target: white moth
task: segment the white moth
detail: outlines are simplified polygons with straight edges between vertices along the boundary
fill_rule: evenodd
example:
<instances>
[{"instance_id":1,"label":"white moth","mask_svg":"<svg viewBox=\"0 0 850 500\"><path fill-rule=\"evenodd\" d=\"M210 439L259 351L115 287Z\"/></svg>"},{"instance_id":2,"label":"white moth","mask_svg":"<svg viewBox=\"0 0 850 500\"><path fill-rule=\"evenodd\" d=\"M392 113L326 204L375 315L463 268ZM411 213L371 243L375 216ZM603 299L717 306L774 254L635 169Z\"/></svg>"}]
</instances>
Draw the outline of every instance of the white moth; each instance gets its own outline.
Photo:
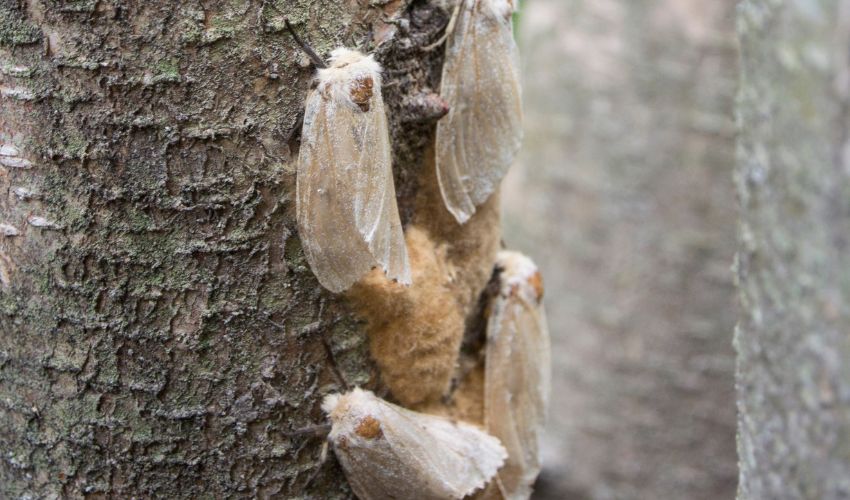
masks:
<instances>
[{"instance_id":1,"label":"white moth","mask_svg":"<svg viewBox=\"0 0 850 500\"><path fill-rule=\"evenodd\" d=\"M322 406L332 423L329 439L355 494L362 500L415 498L425 500L461 499L486 485L504 462L507 455L499 440L470 424L407 410L382 400L369 391L355 389L345 394L334 394L326 397Z\"/></svg>"},{"instance_id":2,"label":"white moth","mask_svg":"<svg viewBox=\"0 0 850 500\"><path fill-rule=\"evenodd\" d=\"M340 47L332 52L330 67L318 69L318 85L307 98L297 170L297 217L300 235L309 264L321 284L330 291L338 293L347 289L373 268L381 267L390 279L409 285L411 280L407 253L395 197L386 114L381 94L381 67L372 57Z\"/></svg>"},{"instance_id":3,"label":"white moth","mask_svg":"<svg viewBox=\"0 0 850 500\"><path fill-rule=\"evenodd\" d=\"M522 109L517 47L513 38L511 18L514 9L513 0L458 0L459 4L453 20L454 27L448 35L441 84L441 97L449 104L449 113L438 122L436 136L436 170L443 199L447 208L461 225L467 221L497 188L513 161L522 141Z\"/></svg>"},{"instance_id":4,"label":"white moth","mask_svg":"<svg viewBox=\"0 0 850 500\"><path fill-rule=\"evenodd\" d=\"M543 289L540 274L535 264L527 257L517 252L501 251L496 259L499 271L499 293L491 303L487 332L485 371L484 416L487 431L499 438L509 453L505 466L499 471L497 483L504 497L511 500L529 498L532 486L541 469L540 443L549 400L551 373L550 341L542 301Z\"/></svg>"}]
</instances>

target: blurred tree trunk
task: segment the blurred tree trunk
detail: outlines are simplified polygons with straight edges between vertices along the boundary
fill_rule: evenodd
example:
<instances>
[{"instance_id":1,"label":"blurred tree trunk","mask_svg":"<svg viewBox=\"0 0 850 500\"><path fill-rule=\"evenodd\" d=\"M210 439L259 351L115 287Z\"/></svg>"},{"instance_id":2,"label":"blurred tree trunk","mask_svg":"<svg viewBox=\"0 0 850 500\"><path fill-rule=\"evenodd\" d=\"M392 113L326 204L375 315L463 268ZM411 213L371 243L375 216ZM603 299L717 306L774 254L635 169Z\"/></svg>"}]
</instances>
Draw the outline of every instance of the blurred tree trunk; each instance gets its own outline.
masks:
<instances>
[{"instance_id":1,"label":"blurred tree trunk","mask_svg":"<svg viewBox=\"0 0 850 500\"><path fill-rule=\"evenodd\" d=\"M850 2L843 0L812 2L778 2L750 0L741 3L738 21L742 51L742 76L739 102L740 140L737 180L742 212L739 240L738 273L743 310L736 338L738 364L740 499L838 499L850 496L850 330L850 181L850 138Z\"/></svg>"},{"instance_id":2,"label":"blurred tree trunk","mask_svg":"<svg viewBox=\"0 0 850 500\"><path fill-rule=\"evenodd\" d=\"M736 483L733 327L736 319L731 266L735 249L734 142L733 103L737 80L733 1L671 0L537 0L523 4L520 33L526 73L527 127L524 155L503 191L506 241L534 255L543 268L556 364L554 400L546 442L546 469L538 489L538 498L656 499L716 499L733 497Z\"/></svg>"},{"instance_id":3,"label":"blurred tree trunk","mask_svg":"<svg viewBox=\"0 0 850 500\"><path fill-rule=\"evenodd\" d=\"M320 465L321 439L288 438L286 432L324 421L319 405L322 394L340 388L331 368L334 363L350 385L376 380L361 327L350 318L345 305L320 289L305 262L295 230L294 167L300 116L313 71L282 26L287 15L321 55L338 45L361 46L369 33L382 37L395 28L375 20L401 9L405 29L382 45L377 58L388 68L387 102L391 112L398 191L404 207L413 205L416 173L433 124L417 123L401 99L439 77L440 50L423 57L415 48L431 40L446 18L419 2L396 1L381 7L335 1L1 0L0 5L0 142L0 400L0 498L75 498L87 495L175 498L280 496L349 497L340 469L331 459L305 491L308 480Z\"/></svg>"}]
</instances>

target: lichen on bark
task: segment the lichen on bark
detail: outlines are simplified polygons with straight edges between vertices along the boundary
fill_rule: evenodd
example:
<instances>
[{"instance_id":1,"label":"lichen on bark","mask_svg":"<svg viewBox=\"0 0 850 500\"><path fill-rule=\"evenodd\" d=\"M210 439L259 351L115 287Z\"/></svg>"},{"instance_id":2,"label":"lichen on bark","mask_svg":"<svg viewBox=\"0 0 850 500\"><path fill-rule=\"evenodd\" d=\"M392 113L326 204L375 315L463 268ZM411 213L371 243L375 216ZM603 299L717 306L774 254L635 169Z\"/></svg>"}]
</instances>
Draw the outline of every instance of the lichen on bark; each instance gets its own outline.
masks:
<instances>
[{"instance_id":1,"label":"lichen on bark","mask_svg":"<svg viewBox=\"0 0 850 500\"><path fill-rule=\"evenodd\" d=\"M335 461L320 463L321 439L294 438L287 432L322 421L320 397L345 383L381 388L380 378L369 356L363 327L344 301L321 290L303 258L294 221L294 159L298 145L299 117L313 72L280 22L287 15L321 54L338 45L374 49L365 41L383 16L397 13L404 25L377 53L387 70L385 98L392 113L395 169L401 206L411 206L433 124L415 120L403 98L434 87L439 74L440 53L411 57L445 22L445 13L423 2L393 1L379 7L322 0L178 2L168 0L76 2L4 1L0 21L3 89L0 105L0 143L16 145L34 165L28 169L3 168L0 221L20 229L20 235L0 238L0 447L0 497L146 496L175 498L300 496L343 498L351 495ZM51 225L32 225L32 216L41 217Z\"/></svg>"}]
</instances>

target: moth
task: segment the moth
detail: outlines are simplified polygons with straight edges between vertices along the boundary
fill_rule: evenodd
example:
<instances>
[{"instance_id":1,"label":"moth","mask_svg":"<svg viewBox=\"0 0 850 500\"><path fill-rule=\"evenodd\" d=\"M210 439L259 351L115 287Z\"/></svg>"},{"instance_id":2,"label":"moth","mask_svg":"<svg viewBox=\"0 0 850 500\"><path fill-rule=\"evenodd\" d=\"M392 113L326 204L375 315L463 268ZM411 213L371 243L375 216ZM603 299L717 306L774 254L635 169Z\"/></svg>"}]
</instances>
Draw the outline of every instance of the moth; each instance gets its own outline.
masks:
<instances>
[{"instance_id":1,"label":"moth","mask_svg":"<svg viewBox=\"0 0 850 500\"><path fill-rule=\"evenodd\" d=\"M360 500L416 498L426 500L461 499L486 485L505 461L507 454L498 439L472 425L404 409L380 399L371 392L356 388L349 393L327 395L322 406L331 421L331 430L328 438L354 492Z\"/></svg>"},{"instance_id":2,"label":"moth","mask_svg":"<svg viewBox=\"0 0 850 500\"><path fill-rule=\"evenodd\" d=\"M500 440L508 451L508 458L504 467L499 471L497 484L505 499L529 499L532 486L541 469L540 442L547 412L551 381L551 365L550 342L542 300L543 290L541 275L536 266L529 258L517 252L501 251L497 257L499 292L491 302L487 327L484 391L484 417L485 429Z\"/></svg>"},{"instance_id":3,"label":"moth","mask_svg":"<svg viewBox=\"0 0 850 500\"><path fill-rule=\"evenodd\" d=\"M297 167L296 206L298 227L308 263L321 284L330 291L337 293L344 291L373 268L381 267L389 278L408 285L411 280L407 253L397 206L391 165L390 146L385 109L381 93L381 67L372 57L353 50L338 48L332 52L329 66L318 69L317 84L307 97Z\"/></svg>"},{"instance_id":4,"label":"moth","mask_svg":"<svg viewBox=\"0 0 850 500\"><path fill-rule=\"evenodd\" d=\"M436 140L436 170L442 197L447 208L460 224L464 224L498 187L514 159L522 141L522 113L518 49L513 38L511 19L514 8L513 0L458 0L458 4L447 31L447 38L441 84L441 97L449 104L449 112L437 123Z\"/></svg>"}]
</instances>

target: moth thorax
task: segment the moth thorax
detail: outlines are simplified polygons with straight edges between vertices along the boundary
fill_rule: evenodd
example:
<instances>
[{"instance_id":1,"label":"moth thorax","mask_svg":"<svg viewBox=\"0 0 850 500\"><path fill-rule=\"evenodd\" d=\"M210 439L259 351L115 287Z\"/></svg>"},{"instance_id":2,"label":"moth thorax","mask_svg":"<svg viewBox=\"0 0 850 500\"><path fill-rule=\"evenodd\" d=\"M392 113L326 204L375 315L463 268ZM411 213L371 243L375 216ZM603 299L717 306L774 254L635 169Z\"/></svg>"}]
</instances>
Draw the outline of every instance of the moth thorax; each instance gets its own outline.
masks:
<instances>
[{"instance_id":1,"label":"moth thorax","mask_svg":"<svg viewBox=\"0 0 850 500\"><path fill-rule=\"evenodd\" d=\"M523 279L526 282L518 281L513 281L509 286L507 295L511 297L517 297L539 304L542 302L544 291L543 280L539 271Z\"/></svg>"},{"instance_id":2,"label":"moth thorax","mask_svg":"<svg viewBox=\"0 0 850 500\"><path fill-rule=\"evenodd\" d=\"M544 292L543 282L541 272L537 271L528 279L528 283L534 291L538 302L542 300Z\"/></svg>"},{"instance_id":3,"label":"moth thorax","mask_svg":"<svg viewBox=\"0 0 850 500\"><path fill-rule=\"evenodd\" d=\"M353 81L350 92L351 100L364 112L368 112L370 108L371 99L373 95L373 88L374 84L372 76L364 76L358 77Z\"/></svg>"},{"instance_id":4,"label":"moth thorax","mask_svg":"<svg viewBox=\"0 0 850 500\"><path fill-rule=\"evenodd\" d=\"M380 421L371 416L366 416L358 422L355 428L355 433L368 440L380 438L383 434Z\"/></svg>"}]
</instances>

